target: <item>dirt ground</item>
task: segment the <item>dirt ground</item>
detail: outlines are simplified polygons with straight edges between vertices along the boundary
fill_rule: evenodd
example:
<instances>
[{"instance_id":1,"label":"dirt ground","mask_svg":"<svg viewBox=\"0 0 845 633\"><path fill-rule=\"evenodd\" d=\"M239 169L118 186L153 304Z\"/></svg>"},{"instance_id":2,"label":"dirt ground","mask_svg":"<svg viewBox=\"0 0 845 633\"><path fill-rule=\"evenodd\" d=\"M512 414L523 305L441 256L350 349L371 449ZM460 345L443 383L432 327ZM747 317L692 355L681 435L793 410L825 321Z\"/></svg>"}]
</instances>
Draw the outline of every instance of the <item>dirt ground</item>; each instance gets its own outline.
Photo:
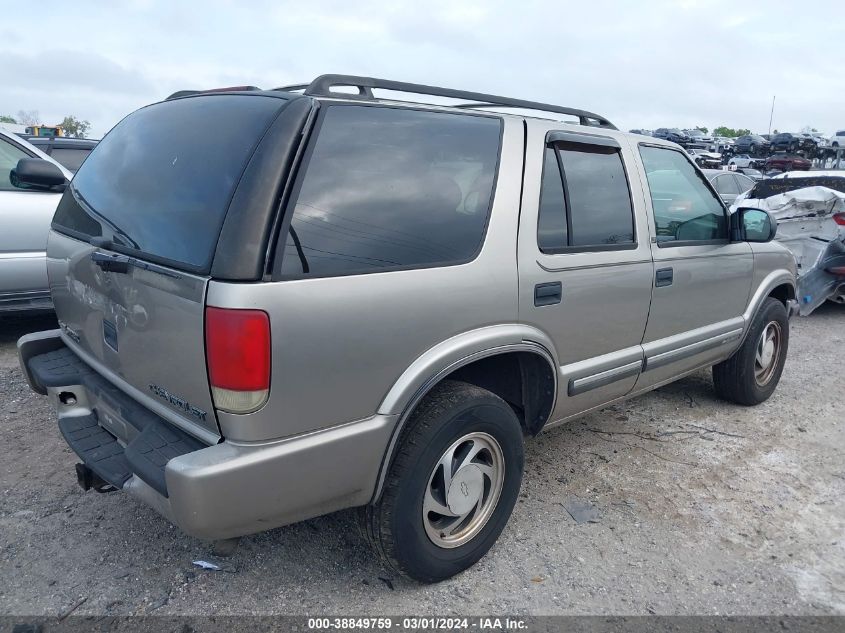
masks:
<instances>
[{"instance_id":1,"label":"dirt ground","mask_svg":"<svg viewBox=\"0 0 845 633\"><path fill-rule=\"evenodd\" d=\"M49 318L3 320L0 330L0 615L59 615L83 599L75 614L307 614L312 615L449 614L845 614L845 431L842 394L845 369L845 306L825 305L810 317L794 319L788 363L780 385L771 401L751 410L715 400L709 372L702 372L653 393L591 415L526 442L526 473L518 505L498 544L478 565L448 582L426 587L395 577L380 565L358 534L352 512L344 512L245 538L232 558L214 558L208 544L186 536L128 495L84 493L74 481L74 456L62 441L46 398L31 393L18 369L14 343L23 332L54 327ZM585 506L592 520L577 523L567 511L576 501ZM221 563L223 571L204 571L191 563L200 559Z\"/></svg>"}]
</instances>

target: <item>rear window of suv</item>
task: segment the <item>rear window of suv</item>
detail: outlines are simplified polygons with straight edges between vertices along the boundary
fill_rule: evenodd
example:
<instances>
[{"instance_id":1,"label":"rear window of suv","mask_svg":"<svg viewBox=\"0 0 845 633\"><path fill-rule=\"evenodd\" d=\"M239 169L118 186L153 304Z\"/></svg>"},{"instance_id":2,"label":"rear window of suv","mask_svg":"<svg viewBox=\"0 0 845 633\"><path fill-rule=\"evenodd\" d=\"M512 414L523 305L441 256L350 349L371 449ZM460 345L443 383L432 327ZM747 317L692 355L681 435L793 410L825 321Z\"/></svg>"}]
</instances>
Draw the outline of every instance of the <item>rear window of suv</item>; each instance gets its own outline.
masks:
<instances>
[{"instance_id":1,"label":"rear window of suv","mask_svg":"<svg viewBox=\"0 0 845 633\"><path fill-rule=\"evenodd\" d=\"M281 273L282 277L329 276L375 272L401 268L442 266L470 261L480 250L488 220L498 162L502 125L501 118L379 106L335 105L326 108L306 160L306 167L293 196L293 210L282 254Z\"/></svg>"},{"instance_id":2,"label":"rear window of suv","mask_svg":"<svg viewBox=\"0 0 845 633\"><path fill-rule=\"evenodd\" d=\"M81 238L101 237L112 240L114 250L133 253L199 273L208 271L233 191L255 146L286 101L280 98L240 95L208 95L163 102L139 110L126 117L98 144L76 174L54 217L53 224L56 229Z\"/></svg>"}]
</instances>

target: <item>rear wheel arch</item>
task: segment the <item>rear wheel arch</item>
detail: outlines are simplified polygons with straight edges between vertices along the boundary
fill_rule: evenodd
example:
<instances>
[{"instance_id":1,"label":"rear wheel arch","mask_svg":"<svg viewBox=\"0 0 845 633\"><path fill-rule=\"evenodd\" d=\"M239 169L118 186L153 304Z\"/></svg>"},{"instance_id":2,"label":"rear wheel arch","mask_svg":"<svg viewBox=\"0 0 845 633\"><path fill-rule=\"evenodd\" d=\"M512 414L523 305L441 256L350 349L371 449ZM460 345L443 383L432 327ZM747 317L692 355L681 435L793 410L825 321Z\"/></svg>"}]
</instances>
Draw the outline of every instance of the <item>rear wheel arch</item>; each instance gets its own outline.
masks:
<instances>
[{"instance_id":1,"label":"rear wheel arch","mask_svg":"<svg viewBox=\"0 0 845 633\"><path fill-rule=\"evenodd\" d=\"M382 461L376 486L371 502L377 501L382 494L385 478L409 418L417 407L434 388L445 380L461 381L489 391L508 403L516 415L525 434L532 435L539 433L550 417L556 401L558 385L558 375L557 366L551 354L543 345L526 341L522 343L472 354L437 374L421 388L401 413Z\"/></svg>"},{"instance_id":2,"label":"rear wheel arch","mask_svg":"<svg viewBox=\"0 0 845 633\"><path fill-rule=\"evenodd\" d=\"M550 358L536 351L512 351L488 356L468 363L450 372L443 379L459 380L487 390L500 397L513 408L525 433L535 435L540 431L549 418L554 407L556 392L556 371Z\"/></svg>"}]
</instances>

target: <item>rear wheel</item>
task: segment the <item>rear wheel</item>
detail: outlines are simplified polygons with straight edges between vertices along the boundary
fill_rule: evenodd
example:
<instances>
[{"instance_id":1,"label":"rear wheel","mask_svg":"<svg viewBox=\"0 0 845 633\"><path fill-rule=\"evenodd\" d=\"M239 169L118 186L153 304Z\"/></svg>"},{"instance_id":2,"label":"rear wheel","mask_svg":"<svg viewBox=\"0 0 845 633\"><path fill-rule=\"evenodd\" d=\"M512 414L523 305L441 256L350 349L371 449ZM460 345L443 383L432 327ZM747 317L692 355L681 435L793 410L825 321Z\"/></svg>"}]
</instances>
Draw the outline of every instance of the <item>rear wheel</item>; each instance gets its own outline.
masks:
<instances>
[{"instance_id":1,"label":"rear wheel","mask_svg":"<svg viewBox=\"0 0 845 633\"><path fill-rule=\"evenodd\" d=\"M420 403L402 434L396 456L390 466L382 496L377 503L361 510L366 534L385 563L399 573L422 582L436 582L457 574L474 564L492 547L508 520L518 495L523 469L523 443L521 426L510 406L491 392L463 382L443 381Z\"/></svg>"},{"instance_id":2,"label":"rear wheel","mask_svg":"<svg viewBox=\"0 0 845 633\"><path fill-rule=\"evenodd\" d=\"M720 397L735 403L750 406L761 403L768 399L776 388L782 373L788 349L789 329L788 315L785 306L778 300L770 297L766 299L753 321L743 345L728 359L713 367L714 388Z\"/></svg>"}]
</instances>

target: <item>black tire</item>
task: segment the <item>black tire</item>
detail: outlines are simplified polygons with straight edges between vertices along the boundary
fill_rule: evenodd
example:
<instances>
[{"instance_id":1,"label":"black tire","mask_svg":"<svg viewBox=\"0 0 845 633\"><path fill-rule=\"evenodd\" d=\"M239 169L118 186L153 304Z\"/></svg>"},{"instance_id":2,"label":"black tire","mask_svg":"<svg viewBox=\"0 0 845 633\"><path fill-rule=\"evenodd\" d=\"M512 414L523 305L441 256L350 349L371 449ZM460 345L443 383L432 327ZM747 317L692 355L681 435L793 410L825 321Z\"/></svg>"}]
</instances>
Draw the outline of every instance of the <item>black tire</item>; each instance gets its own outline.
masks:
<instances>
[{"instance_id":1,"label":"black tire","mask_svg":"<svg viewBox=\"0 0 845 633\"><path fill-rule=\"evenodd\" d=\"M769 297L764 302L754 318L746 338L741 347L728 359L714 366L712 370L715 390L721 398L740 405L753 406L762 403L770 397L776 388L783 370L788 350L789 334L789 322L786 308L779 300ZM769 372L763 372L764 383L758 380L756 358L759 345L765 330L771 324L778 329L780 340L773 357L774 363Z\"/></svg>"},{"instance_id":2,"label":"black tire","mask_svg":"<svg viewBox=\"0 0 845 633\"><path fill-rule=\"evenodd\" d=\"M360 516L367 537L386 565L401 574L421 582L438 582L467 569L483 557L496 541L508 520L518 496L523 470L523 435L519 421L510 406L491 392L466 383L446 380L437 385L421 402L411 416L399 439L399 445L390 466L382 495L376 503L361 509ZM448 548L437 545L428 535L423 514L423 502L433 473L440 459L454 443L470 433L488 434L498 442L505 467L501 491L486 522L479 524L478 531L465 543Z\"/></svg>"}]
</instances>

